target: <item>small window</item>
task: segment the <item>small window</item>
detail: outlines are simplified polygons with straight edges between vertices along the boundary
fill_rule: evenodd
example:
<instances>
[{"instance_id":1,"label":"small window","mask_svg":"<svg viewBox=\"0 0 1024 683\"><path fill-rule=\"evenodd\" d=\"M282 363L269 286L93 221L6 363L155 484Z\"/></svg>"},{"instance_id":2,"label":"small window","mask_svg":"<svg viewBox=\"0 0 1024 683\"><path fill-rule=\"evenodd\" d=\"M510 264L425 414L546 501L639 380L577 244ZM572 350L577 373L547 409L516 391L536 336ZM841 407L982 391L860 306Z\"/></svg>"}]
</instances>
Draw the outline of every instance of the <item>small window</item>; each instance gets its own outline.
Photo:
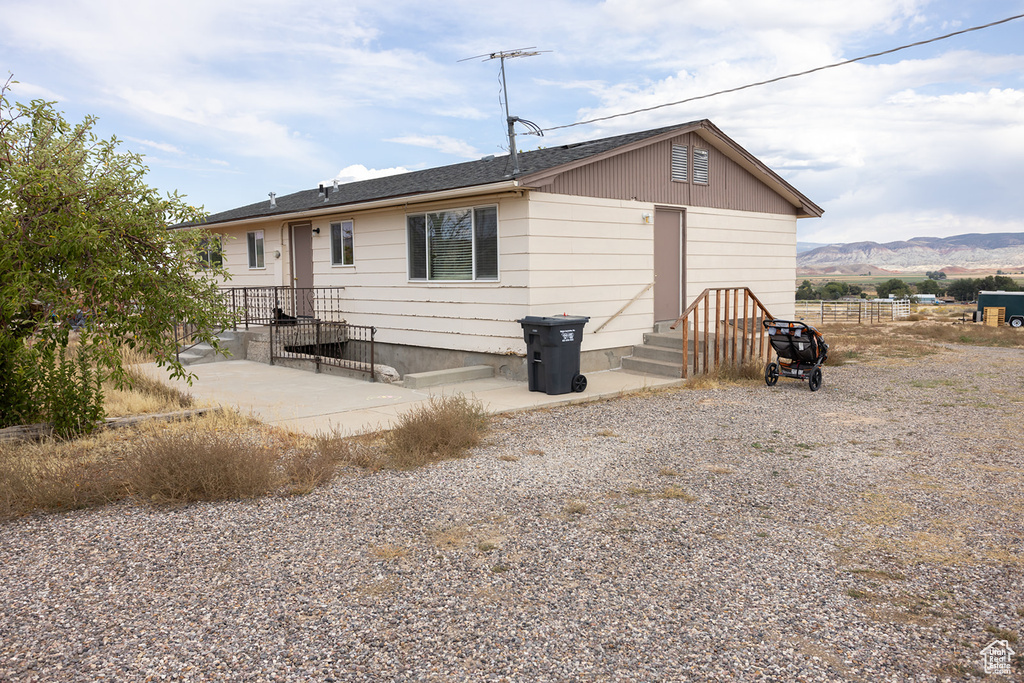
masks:
<instances>
[{"instance_id":1,"label":"small window","mask_svg":"<svg viewBox=\"0 0 1024 683\"><path fill-rule=\"evenodd\" d=\"M331 243L332 265L350 266L354 264L353 235L353 220L331 223Z\"/></svg>"},{"instance_id":2,"label":"small window","mask_svg":"<svg viewBox=\"0 0 1024 683\"><path fill-rule=\"evenodd\" d=\"M247 242L249 269L260 269L265 267L264 256L264 231L260 230L247 233Z\"/></svg>"},{"instance_id":3,"label":"small window","mask_svg":"<svg viewBox=\"0 0 1024 683\"><path fill-rule=\"evenodd\" d=\"M220 268L223 264L222 244L220 235L212 235L207 237L203 238L197 255L200 263L204 269L211 268Z\"/></svg>"},{"instance_id":4,"label":"small window","mask_svg":"<svg viewBox=\"0 0 1024 683\"><path fill-rule=\"evenodd\" d=\"M672 145L671 154L671 180L678 182L688 182L688 147L680 145Z\"/></svg>"},{"instance_id":5,"label":"small window","mask_svg":"<svg viewBox=\"0 0 1024 683\"><path fill-rule=\"evenodd\" d=\"M408 266L409 280L449 281L498 280L497 206L449 210L407 216Z\"/></svg>"},{"instance_id":6,"label":"small window","mask_svg":"<svg viewBox=\"0 0 1024 683\"><path fill-rule=\"evenodd\" d=\"M709 154L708 150L695 148L693 161L694 165L694 183L707 185L709 182Z\"/></svg>"}]
</instances>

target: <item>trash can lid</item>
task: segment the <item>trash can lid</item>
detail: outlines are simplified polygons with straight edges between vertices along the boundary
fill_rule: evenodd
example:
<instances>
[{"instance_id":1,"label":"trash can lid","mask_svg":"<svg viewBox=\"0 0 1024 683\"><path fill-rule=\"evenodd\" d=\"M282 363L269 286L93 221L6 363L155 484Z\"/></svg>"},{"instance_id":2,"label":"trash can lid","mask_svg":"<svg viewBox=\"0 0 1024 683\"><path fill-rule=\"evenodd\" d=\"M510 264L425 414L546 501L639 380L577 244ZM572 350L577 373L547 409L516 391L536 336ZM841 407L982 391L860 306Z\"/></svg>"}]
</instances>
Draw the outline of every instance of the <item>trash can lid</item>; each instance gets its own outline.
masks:
<instances>
[{"instance_id":1,"label":"trash can lid","mask_svg":"<svg viewBox=\"0 0 1024 683\"><path fill-rule=\"evenodd\" d=\"M590 316L572 316L563 314L556 316L527 316L517 321L523 325L554 326L564 325L583 324L589 322Z\"/></svg>"}]
</instances>

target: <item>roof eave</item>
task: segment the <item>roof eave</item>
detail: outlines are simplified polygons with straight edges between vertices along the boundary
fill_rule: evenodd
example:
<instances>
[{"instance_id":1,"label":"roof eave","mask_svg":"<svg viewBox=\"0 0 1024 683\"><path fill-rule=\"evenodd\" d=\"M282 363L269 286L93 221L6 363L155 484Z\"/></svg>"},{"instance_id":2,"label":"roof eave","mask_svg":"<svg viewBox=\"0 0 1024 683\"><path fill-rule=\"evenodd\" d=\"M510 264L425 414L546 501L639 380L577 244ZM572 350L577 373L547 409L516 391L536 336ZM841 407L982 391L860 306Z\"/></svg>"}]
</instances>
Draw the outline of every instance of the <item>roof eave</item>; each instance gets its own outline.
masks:
<instances>
[{"instance_id":1,"label":"roof eave","mask_svg":"<svg viewBox=\"0 0 1024 683\"><path fill-rule=\"evenodd\" d=\"M333 204L326 206L295 211L283 211L279 213L249 216L214 222L208 222L182 227L191 228L229 227L234 224L275 223L313 218L341 213L361 211L400 206L414 205L483 194L492 194L517 190L521 185L519 180L511 179L492 183L474 185L427 193L417 193L361 202L342 204Z\"/></svg>"}]
</instances>

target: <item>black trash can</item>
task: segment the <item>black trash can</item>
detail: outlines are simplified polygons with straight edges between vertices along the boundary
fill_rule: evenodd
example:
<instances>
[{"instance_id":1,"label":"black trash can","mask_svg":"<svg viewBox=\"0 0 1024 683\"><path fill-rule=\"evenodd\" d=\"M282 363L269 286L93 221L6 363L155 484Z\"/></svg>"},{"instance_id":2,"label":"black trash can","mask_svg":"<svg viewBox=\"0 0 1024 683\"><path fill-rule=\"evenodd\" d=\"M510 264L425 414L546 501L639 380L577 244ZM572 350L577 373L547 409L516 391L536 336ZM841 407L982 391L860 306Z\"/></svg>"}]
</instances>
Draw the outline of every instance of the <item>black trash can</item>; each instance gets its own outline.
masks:
<instances>
[{"instance_id":1,"label":"black trash can","mask_svg":"<svg viewBox=\"0 0 1024 683\"><path fill-rule=\"evenodd\" d=\"M550 317L528 316L518 321L522 326L527 348L527 365L529 390L553 395L584 391L587 384L586 377L580 374L580 351L584 326L591 318L584 316L563 316Z\"/></svg>"}]
</instances>

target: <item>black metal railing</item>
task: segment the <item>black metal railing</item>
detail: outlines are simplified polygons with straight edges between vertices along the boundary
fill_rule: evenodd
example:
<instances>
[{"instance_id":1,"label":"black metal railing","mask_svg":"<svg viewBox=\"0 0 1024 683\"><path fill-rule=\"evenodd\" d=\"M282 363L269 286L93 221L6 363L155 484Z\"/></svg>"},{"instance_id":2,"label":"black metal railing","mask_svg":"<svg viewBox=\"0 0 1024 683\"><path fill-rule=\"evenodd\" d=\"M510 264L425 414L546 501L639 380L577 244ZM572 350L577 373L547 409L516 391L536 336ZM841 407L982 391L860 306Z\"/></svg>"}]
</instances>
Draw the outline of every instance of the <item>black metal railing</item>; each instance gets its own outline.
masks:
<instances>
[{"instance_id":1,"label":"black metal railing","mask_svg":"<svg viewBox=\"0 0 1024 683\"><path fill-rule=\"evenodd\" d=\"M221 290L229 309L236 315L237 325L242 325L247 329L252 325L266 325L301 319L316 319L333 322L344 322L344 300L342 294L344 287L325 287L299 288L283 286L255 287L228 287Z\"/></svg>"},{"instance_id":2,"label":"black metal railing","mask_svg":"<svg viewBox=\"0 0 1024 683\"><path fill-rule=\"evenodd\" d=\"M173 334L176 351L176 361L180 362L180 354L193 348L201 342L194 337L199 330L198 326L193 323L183 322L176 322L173 326Z\"/></svg>"},{"instance_id":3,"label":"black metal railing","mask_svg":"<svg viewBox=\"0 0 1024 683\"><path fill-rule=\"evenodd\" d=\"M374 338L377 328L370 326L353 325L346 323L303 318L270 323L270 362L273 366L276 360L289 359L312 361L316 364L316 372L320 372L323 364L369 374L371 382L375 380L374 366L375 362Z\"/></svg>"}]
</instances>

